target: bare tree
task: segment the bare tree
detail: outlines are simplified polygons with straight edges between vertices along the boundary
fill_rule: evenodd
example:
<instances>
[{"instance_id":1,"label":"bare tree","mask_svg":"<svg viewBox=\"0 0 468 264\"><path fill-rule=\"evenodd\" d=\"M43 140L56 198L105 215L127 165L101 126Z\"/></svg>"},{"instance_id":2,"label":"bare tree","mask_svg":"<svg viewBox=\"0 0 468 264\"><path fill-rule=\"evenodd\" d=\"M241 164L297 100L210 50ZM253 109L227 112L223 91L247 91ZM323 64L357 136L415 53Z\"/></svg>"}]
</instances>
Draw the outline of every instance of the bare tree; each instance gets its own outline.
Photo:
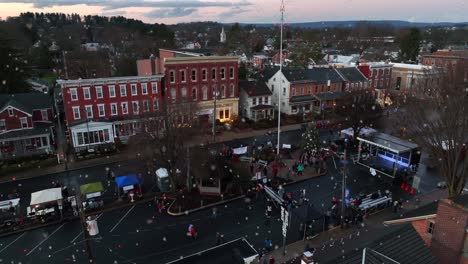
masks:
<instances>
[{"instance_id":1,"label":"bare tree","mask_svg":"<svg viewBox=\"0 0 468 264\"><path fill-rule=\"evenodd\" d=\"M419 144L431 154L441 166L441 172L446 180L447 185L450 197L459 194L465 186L468 163L468 158L466 146L468 142L468 115L466 114L468 110L468 87L466 81L463 77L463 69L459 67L454 68L439 69L440 74L440 78L435 80L426 81L427 77L416 83L412 90L398 98L404 110L400 111L399 122L402 124L409 137Z\"/></svg>"},{"instance_id":2,"label":"bare tree","mask_svg":"<svg viewBox=\"0 0 468 264\"><path fill-rule=\"evenodd\" d=\"M199 121L197 117L197 113L199 108L197 103L188 101L178 102L170 102L166 99L162 99L161 109L152 115L145 118L144 125L145 128L142 134L135 141L134 147L145 149L144 154L151 168L155 164L160 164L168 170L171 181L172 190L179 186L188 185L187 176L187 162L188 148L191 141L199 130ZM187 186L188 190L191 187Z\"/></svg>"},{"instance_id":3,"label":"bare tree","mask_svg":"<svg viewBox=\"0 0 468 264\"><path fill-rule=\"evenodd\" d=\"M382 110L381 106L377 103L375 97L373 93L368 91L360 91L358 92L347 92L345 96L341 99L337 106L336 111L337 114L344 118L343 125L353 128L354 133L353 137L356 138L364 127L372 127L374 122L377 118L381 116Z\"/></svg>"}]
</instances>

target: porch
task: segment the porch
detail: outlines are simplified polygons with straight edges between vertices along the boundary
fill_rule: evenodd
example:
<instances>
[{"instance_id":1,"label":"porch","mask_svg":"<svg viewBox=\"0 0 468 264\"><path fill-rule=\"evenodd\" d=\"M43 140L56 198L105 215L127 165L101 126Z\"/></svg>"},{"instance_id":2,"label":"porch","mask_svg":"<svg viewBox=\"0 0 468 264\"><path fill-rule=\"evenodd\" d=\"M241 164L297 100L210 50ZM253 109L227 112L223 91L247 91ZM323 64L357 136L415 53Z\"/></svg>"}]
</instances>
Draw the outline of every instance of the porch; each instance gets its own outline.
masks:
<instances>
[{"instance_id":1,"label":"porch","mask_svg":"<svg viewBox=\"0 0 468 264\"><path fill-rule=\"evenodd\" d=\"M274 107L270 105L257 105L250 108L251 111L250 115L252 120L256 122L257 121L264 119L274 119Z\"/></svg>"},{"instance_id":2,"label":"porch","mask_svg":"<svg viewBox=\"0 0 468 264\"><path fill-rule=\"evenodd\" d=\"M292 97L290 100L290 113L291 115L304 114L304 115L313 111L318 112L320 111L320 102L314 96L310 95L306 95L304 96L300 96Z\"/></svg>"},{"instance_id":3,"label":"porch","mask_svg":"<svg viewBox=\"0 0 468 264\"><path fill-rule=\"evenodd\" d=\"M53 146L51 144L51 134L50 127L43 127L39 128L36 128L21 130L7 132L0 134L0 159L5 160L9 160L19 158L27 157L53 154L54 150Z\"/></svg>"},{"instance_id":4,"label":"porch","mask_svg":"<svg viewBox=\"0 0 468 264\"><path fill-rule=\"evenodd\" d=\"M101 122L87 121L87 122L75 125L69 128L71 133L73 147L75 153L88 152L92 153L98 151L111 151L114 147L114 137L115 133L113 128L113 124L109 122Z\"/></svg>"}]
</instances>

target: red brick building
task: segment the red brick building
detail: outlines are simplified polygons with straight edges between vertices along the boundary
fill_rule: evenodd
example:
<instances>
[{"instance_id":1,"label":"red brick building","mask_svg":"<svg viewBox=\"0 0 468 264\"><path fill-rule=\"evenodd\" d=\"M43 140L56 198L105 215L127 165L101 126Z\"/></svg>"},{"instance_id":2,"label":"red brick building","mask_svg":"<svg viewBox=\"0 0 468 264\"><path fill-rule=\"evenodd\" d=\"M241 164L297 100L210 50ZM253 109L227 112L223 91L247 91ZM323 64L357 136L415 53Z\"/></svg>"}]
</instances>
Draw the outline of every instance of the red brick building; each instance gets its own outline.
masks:
<instances>
[{"instance_id":1,"label":"red brick building","mask_svg":"<svg viewBox=\"0 0 468 264\"><path fill-rule=\"evenodd\" d=\"M405 218L384 222L389 225L410 223L418 233L425 243L430 249L434 256L438 258L441 263L468 263L468 238L467 234L468 220L468 195L460 195L453 198L442 199L437 203L435 202L415 210L414 212L410 212L403 217Z\"/></svg>"},{"instance_id":2,"label":"red brick building","mask_svg":"<svg viewBox=\"0 0 468 264\"><path fill-rule=\"evenodd\" d=\"M50 96L42 93L25 93L21 94L0 95L0 159L12 159L18 157L35 155L52 154L54 149L52 145L53 141L53 121L52 100Z\"/></svg>"},{"instance_id":3,"label":"red brick building","mask_svg":"<svg viewBox=\"0 0 468 264\"><path fill-rule=\"evenodd\" d=\"M358 67L359 69L370 82L370 86L372 89L376 89L380 90L385 91L389 90L391 82L392 68L392 64L386 63L367 63L365 64L360 64Z\"/></svg>"},{"instance_id":4,"label":"red brick building","mask_svg":"<svg viewBox=\"0 0 468 264\"><path fill-rule=\"evenodd\" d=\"M143 77L152 74L164 73L165 78L165 90L167 97L172 103L185 102L196 102L199 109L198 114L202 120L208 119L213 117L214 103L215 99L214 95L217 94L216 101L216 118L222 121L227 121L238 115L238 103L239 99L238 88L238 64L239 58L231 56L205 56L201 54L182 51L166 50L160 49L159 58L156 58L137 61L138 69L138 74Z\"/></svg>"},{"instance_id":5,"label":"red brick building","mask_svg":"<svg viewBox=\"0 0 468 264\"><path fill-rule=\"evenodd\" d=\"M428 55L424 55L422 59L422 65L432 66L449 70L460 69L463 73L464 82L468 81L468 51L466 50L455 51L451 50L440 50Z\"/></svg>"},{"instance_id":6,"label":"red brick building","mask_svg":"<svg viewBox=\"0 0 468 264\"><path fill-rule=\"evenodd\" d=\"M117 137L124 142L131 136L137 134L142 128L141 119L152 115L159 110L161 103L161 87L162 75L153 75L151 76L140 76L105 78L76 80L58 80L62 93L66 124L69 130L70 142L76 152L89 151L112 148Z\"/></svg>"}]
</instances>

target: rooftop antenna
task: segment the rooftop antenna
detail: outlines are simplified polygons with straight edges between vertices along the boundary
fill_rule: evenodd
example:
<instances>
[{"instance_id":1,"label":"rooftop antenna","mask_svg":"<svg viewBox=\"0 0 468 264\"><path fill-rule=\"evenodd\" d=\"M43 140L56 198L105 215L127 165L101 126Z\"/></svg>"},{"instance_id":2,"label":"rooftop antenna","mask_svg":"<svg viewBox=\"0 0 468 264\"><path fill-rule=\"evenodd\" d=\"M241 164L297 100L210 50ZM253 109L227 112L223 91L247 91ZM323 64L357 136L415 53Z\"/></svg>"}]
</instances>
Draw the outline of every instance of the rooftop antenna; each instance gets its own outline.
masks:
<instances>
[{"instance_id":1,"label":"rooftop antenna","mask_svg":"<svg viewBox=\"0 0 468 264\"><path fill-rule=\"evenodd\" d=\"M283 31L284 19L285 5L284 0L281 0L281 4L280 8L281 16L280 38L280 66L279 73L280 71L278 90L278 119L277 140L277 154L278 160L279 162L280 150L280 135L281 113L281 101L282 83L282 79L283 73L282 75L283 54Z\"/></svg>"}]
</instances>

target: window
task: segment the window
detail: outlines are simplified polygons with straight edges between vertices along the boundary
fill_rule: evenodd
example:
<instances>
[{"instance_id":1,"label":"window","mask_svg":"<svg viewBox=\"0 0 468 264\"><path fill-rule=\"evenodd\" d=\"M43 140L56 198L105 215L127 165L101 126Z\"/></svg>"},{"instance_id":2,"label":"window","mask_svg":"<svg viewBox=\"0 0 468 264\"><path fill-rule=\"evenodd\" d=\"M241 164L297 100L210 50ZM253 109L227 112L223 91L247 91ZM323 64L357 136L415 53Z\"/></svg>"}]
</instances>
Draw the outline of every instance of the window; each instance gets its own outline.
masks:
<instances>
[{"instance_id":1,"label":"window","mask_svg":"<svg viewBox=\"0 0 468 264\"><path fill-rule=\"evenodd\" d=\"M272 83L271 88L272 92L274 92L274 85Z\"/></svg>"},{"instance_id":2,"label":"window","mask_svg":"<svg viewBox=\"0 0 468 264\"><path fill-rule=\"evenodd\" d=\"M219 119L224 119L224 112L225 111L221 110L219 112Z\"/></svg>"},{"instance_id":3,"label":"window","mask_svg":"<svg viewBox=\"0 0 468 264\"><path fill-rule=\"evenodd\" d=\"M426 232L427 234L431 234L432 235L434 231L435 225L435 223L431 221L429 221L428 224Z\"/></svg>"},{"instance_id":4,"label":"window","mask_svg":"<svg viewBox=\"0 0 468 264\"><path fill-rule=\"evenodd\" d=\"M77 89L76 88L72 88L71 90L70 88L71 101L77 101L78 99L77 93Z\"/></svg>"},{"instance_id":5,"label":"window","mask_svg":"<svg viewBox=\"0 0 468 264\"><path fill-rule=\"evenodd\" d=\"M131 84L131 94L132 96L136 96L137 94L137 85L135 84Z\"/></svg>"},{"instance_id":6,"label":"window","mask_svg":"<svg viewBox=\"0 0 468 264\"><path fill-rule=\"evenodd\" d=\"M0 120L0 131L6 130L6 123L4 119Z\"/></svg>"},{"instance_id":7,"label":"window","mask_svg":"<svg viewBox=\"0 0 468 264\"><path fill-rule=\"evenodd\" d=\"M122 110L122 114L128 114L128 102L122 102L121 104Z\"/></svg>"},{"instance_id":8,"label":"window","mask_svg":"<svg viewBox=\"0 0 468 264\"><path fill-rule=\"evenodd\" d=\"M28 126L28 124L27 117L21 117L20 119L21 127L23 128L27 128Z\"/></svg>"},{"instance_id":9,"label":"window","mask_svg":"<svg viewBox=\"0 0 468 264\"><path fill-rule=\"evenodd\" d=\"M292 88L292 96L296 96L296 89L294 88Z\"/></svg>"},{"instance_id":10,"label":"window","mask_svg":"<svg viewBox=\"0 0 468 264\"><path fill-rule=\"evenodd\" d=\"M297 113L298 109L297 110L297 106L292 106L291 109L292 114L293 113Z\"/></svg>"},{"instance_id":11,"label":"window","mask_svg":"<svg viewBox=\"0 0 468 264\"><path fill-rule=\"evenodd\" d=\"M48 116L48 110L46 109L42 109L41 112L41 117L43 121L47 121L49 119Z\"/></svg>"},{"instance_id":12,"label":"window","mask_svg":"<svg viewBox=\"0 0 468 264\"><path fill-rule=\"evenodd\" d=\"M192 69L191 72L191 79L193 82L197 81L197 71L196 69Z\"/></svg>"},{"instance_id":13,"label":"window","mask_svg":"<svg viewBox=\"0 0 468 264\"><path fill-rule=\"evenodd\" d=\"M80 118L80 111L79 106L74 106L76 107L72 107L73 114L74 120L79 120Z\"/></svg>"},{"instance_id":14,"label":"window","mask_svg":"<svg viewBox=\"0 0 468 264\"><path fill-rule=\"evenodd\" d=\"M176 92L175 88L172 88L171 91L171 99L173 103L175 103L177 98L176 97Z\"/></svg>"},{"instance_id":15,"label":"window","mask_svg":"<svg viewBox=\"0 0 468 264\"><path fill-rule=\"evenodd\" d=\"M133 101L132 104L133 108L133 112L134 114L138 114L139 112L139 102L137 101Z\"/></svg>"},{"instance_id":16,"label":"window","mask_svg":"<svg viewBox=\"0 0 468 264\"><path fill-rule=\"evenodd\" d=\"M186 71L185 70L181 70L180 72L181 76L181 82L186 82Z\"/></svg>"},{"instance_id":17,"label":"window","mask_svg":"<svg viewBox=\"0 0 468 264\"><path fill-rule=\"evenodd\" d=\"M221 88L221 97L224 98L226 97L226 89L225 85L222 85Z\"/></svg>"},{"instance_id":18,"label":"window","mask_svg":"<svg viewBox=\"0 0 468 264\"><path fill-rule=\"evenodd\" d=\"M141 90L143 95L147 95L148 94L147 83L141 83Z\"/></svg>"},{"instance_id":19,"label":"window","mask_svg":"<svg viewBox=\"0 0 468 264\"><path fill-rule=\"evenodd\" d=\"M205 85L202 89L202 98L203 100L207 100L208 98L208 89Z\"/></svg>"},{"instance_id":20,"label":"window","mask_svg":"<svg viewBox=\"0 0 468 264\"><path fill-rule=\"evenodd\" d=\"M264 104L268 105L269 103L269 98L268 97L264 97Z\"/></svg>"},{"instance_id":21,"label":"window","mask_svg":"<svg viewBox=\"0 0 468 264\"><path fill-rule=\"evenodd\" d=\"M158 92L158 88L157 83L153 83L151 84L152 86L152 94L157 94Z\"/></svg>"},{"instance_id":22,"label":"window","mask_svg":"<svg viewBox=\"0 0 468 264\"><path fill-rule=\"evenodd\" d=\"M104 104L98 104L98 107L99 117L101 117L105 116L105 109Z\"/></svg>"},{"instance_id":23,"label":"window","mask_svg":"<svg viewBox=\"0 0 468 264\"><path fill-rule=\"evenodd\" d=\"M283 87L283 96L286 96L286 88Z\"/></svg>"},{"instance_id":24,"label":"window","mask_svg":"<svg viewBox=\"0 0 468 264\"><path fill-rule=\"evenodd\" d=\"M155 111L159 110L159 102L158 98L154 98L153 101L153 111Z\"/></svg>"},{"instance_id":25,"label":"window","mask_svg":"<svg viewBox=\"0 0 468 264\"><path fill-rule=\"evenodd\" d=\"M225 78L225 68L221 68L221 79L224 80Z\"/></svg>"},{"instance_id":26,"label":"window","mask_svg":"<svg viewBox=\"0 0 468 264\"><path fill-rule=\"evenodd\" d=\"M110 98L114 98L116 96L115 93L115 87L116 86L112 85L108 87L109 91L109 96Z\"/></svg>"},{"instance_id":27,"label":"window","mask_svg":"<svg viewBox=\"0 0 468 264\"><path fill-rule=\"evenodd\" d=\"M212 79L216 79L216 68L213 68L212 71Z\"/></svg>"},{"instance_id":28,"label":"window","mask_svg":"<svg viewBox=\"0 0 468 264\"><path fill-rule=\"evenodd\" d=\"M103 93L102 86L98 86L94 89L96 89L96 96L98 99L103 98Z\"/></svg>"},{"instance_id":29,"label":"window","mask_svg":"<svg viewBox=\"0 0 468 264\"><path fill-rule=\"evenodd\" d=\"M126 97L126 93L127 95L126 90L126 85L120 85L120 93L121 97Z\"/></svg>"},{"instance_id":30,"label":"window","mask_svg":"<svg viewBox=\"0 0 468 264\"><path fill-rule=\"evenodd\" d=\"M262 105L263 103L263 98L261 97L258 98L259 105Z\"/></svg>"},{"instance_id":31,"label":"window","mask_svg":"<svg viewBox=\"0 0 468 264\"><path fill-rule=\"evenodd\" d=\"M192 88L192 97L193 101L197 101L198 99L198 91L196 87Z\"/></svg>"},{"instance_id":32,"label":"window","mask_svg":"<svg viewBox=\"0 0 468 264\"><path fill-rule=\"evenodd\" d=\"M230 87L230 97L234 97L235 95L235 89L234 84L231 84Z\"/></svg>"},{"instance_id":33,"label":"window","mask_svg":"<svg viewBox=\"0 0 468 264\"><path fill-rule=\"evenodd\" d=\"M86 105L85 107L86 117L89 118L93 118L93 116L92 105Z\"/></svg>"},{"instance_id":34,"label":"window","mask_svg":"<svg viewBox=\"0 0 468 264\"><path fill-rule=\"evenodd\" d=\"M397 77L395 90L400 90L401 84L401 83L402 78L401 77Z\"/></svg>"},{"instance_id":35,"label":"window","mask_svg":"<svg viewBox=\"0 0 468 264\"><path fill-rule=\"evenodd\" d=\"M112 103L110 104L111 108L111 115L113 115L113 116L118 114L117 103Z\"/></svg>"},{"instance_id":36,"label":"window","mask_svg":"<svg viewBox=\"0 0 468 264\"><path fill-rule=\"evenodd\" d=\"M143 103L143 112L149 112L149 102L148 100L144 100Z\"/></svg>"},{"instance_id":37,"label":"window","mask_svg":"<svg viewBox=\"0 0 468 264\"><path fill-rule=\"evenodd\" d=\"M202 71L202 80L206 81L207 79L207 71L208 70L204 69Z\"/></svg>"},{"instance_id":38,"label":"window","mask_svg":"<svg viewBox=\"0 0 468 264\"><path fill-rule=\"evenodd\" d=\"M89 87L85 87L84 89L83 87L83 91L84 99L87 100L91 99L90 90L90 88Z\"/></svg>"},{"instance_id":39,"label":"window","mask_svg":"<svg viewBox=\"0 0 468 264\"><path fill-rule=\"evenodd\" d=\"M252 105L254 105L254 107L257 103L257 98L253 98L252 101Z\"/></svg>"},{"instance_id":40,"label":"window","mask_svg":"<svg viewBox=\"0 0 468 264\"><path fill-rule=\"evenodd\" d=\"M184 86L181 90L181 94L183 102L184 101L186 101L187 97L187 90Z\"/></svg>"},{"instance_id":41,"label":"window","mask_svg":"<svg viewBox=\"0 0 468 264\"><path fill-rule=\"evenodd\" d=\"M234 67L230 67L230 74L229 72L230 79L234 79Z\"/></svg>"},{"instance_id":42,"label":"window","mask_svg":"<svg viewBox=\"0 0 468 264\"><path fill-rule=\"evenodd\" d=\"M175 83L175 71L171 70L170 73L170 83Z\"/></svg>"},{"instance_id":43,"label":"window","mask_svg":"<svg viewBox=\"0 0 468 264\"><path fill-rule=\"evenodd\" d=\"M226 119L230 118L230 114L229 109L226 109L225 112L225 117Z\"/></svg>"}]
</instances>

